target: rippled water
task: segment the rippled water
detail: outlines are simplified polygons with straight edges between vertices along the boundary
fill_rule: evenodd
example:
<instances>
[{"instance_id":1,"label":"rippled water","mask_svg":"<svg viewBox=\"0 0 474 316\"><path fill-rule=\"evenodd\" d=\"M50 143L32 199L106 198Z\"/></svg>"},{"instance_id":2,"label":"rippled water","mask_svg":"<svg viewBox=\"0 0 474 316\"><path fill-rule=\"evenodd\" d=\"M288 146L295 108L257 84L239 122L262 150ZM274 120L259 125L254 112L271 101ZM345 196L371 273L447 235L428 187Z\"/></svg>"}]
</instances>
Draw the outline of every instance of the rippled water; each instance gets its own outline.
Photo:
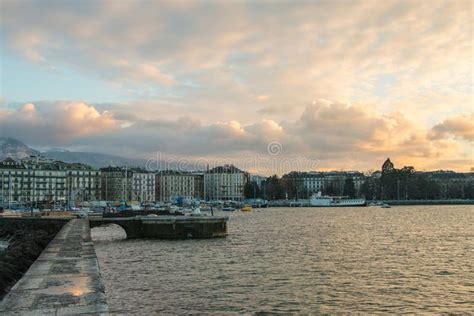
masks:
<instances>
[{"instance_id":1,"label":"rippled water","mask_svg":"<svg viewBox=\"0 0 474 316\"><path fill-rule=\"evenodd\" d=\"M96 250L105 284L109 307L112 312L141 314L158 313L233 312L424 312L474 312L474 210L472 206L405 206L386 209L377 207L340 209L306 208L254 210L250 213L236 212L230 215L229 236L223 239L174 241L140 240L102 241L123 232L118 227L94 228L93 236L96 240Z\"/></svg>"},{"instance_id":2,"label":"rippled water","mask_svg":"<svg viewBox=\"0 0 474 316\"><path fill-rule=\"evenodd\" d=\"M0 240L0 251L3 251L7 249L9 245L9 242L5 240Z\"/></svg>"}]
</instances>

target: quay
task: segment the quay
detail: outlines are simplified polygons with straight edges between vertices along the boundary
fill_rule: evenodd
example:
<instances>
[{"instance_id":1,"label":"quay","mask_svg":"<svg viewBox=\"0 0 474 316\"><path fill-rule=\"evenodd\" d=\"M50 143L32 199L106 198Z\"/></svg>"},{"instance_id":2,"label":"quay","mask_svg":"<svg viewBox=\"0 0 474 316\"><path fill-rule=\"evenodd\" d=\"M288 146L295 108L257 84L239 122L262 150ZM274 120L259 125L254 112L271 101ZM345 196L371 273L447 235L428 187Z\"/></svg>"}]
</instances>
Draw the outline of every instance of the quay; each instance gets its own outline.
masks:
<instances>
[{"instance_id":1,"label":"quay","mask_svg":"<svg viewBox=\"0 0 474 316\"><path fill-rule=\"evenodd\" d=\"M228 217L212 216L158 216L154 217L146 216L141 217L121 218L100 218L96 219L90 218L90 228L111 224L115 224L121 226L125 231L127 235L127 239L144 238L173 239L200 238L208 238L225 237L227 234L227 225Z\"/></svg>"},{"instance_id":2,"label":"quay","mask_svg":"<svg viewBox=\"0 0 474 316\"><path fill-rule=\"evenodd\" d=\"M108 307L106 303L105 288L101 280L98 261L90 235L90 230L87 219L72 219L66 223L55 237L43 251L39 257L17 283L13 287L0 303L0 315L40 315L49 314L53 315L108 314ZM33 222L35 219L26 219Z\"/></svg>"},{"instance_id":3,"label":"quay","mask_svg":"<svg viewBox=\"0 0 474 316\"><path fill-rule=\"evenodd\" d=\"M13 223L25 229L37 224L46 225L48 220L55 225L61 225L60 230L22 277L10 290L0 303L0 315L78 315L85 314L108 315L108 306L106 300L105 288L101 279L99 264L91 237L90 228L113 224L121 226L127 232L127 238L153 238L170 239L226 237L228 217L200 216L162 216L146 217L121 218L62 219L28 218L0 218L0 225L8 225Z\"/></svg>"}]
</instances>

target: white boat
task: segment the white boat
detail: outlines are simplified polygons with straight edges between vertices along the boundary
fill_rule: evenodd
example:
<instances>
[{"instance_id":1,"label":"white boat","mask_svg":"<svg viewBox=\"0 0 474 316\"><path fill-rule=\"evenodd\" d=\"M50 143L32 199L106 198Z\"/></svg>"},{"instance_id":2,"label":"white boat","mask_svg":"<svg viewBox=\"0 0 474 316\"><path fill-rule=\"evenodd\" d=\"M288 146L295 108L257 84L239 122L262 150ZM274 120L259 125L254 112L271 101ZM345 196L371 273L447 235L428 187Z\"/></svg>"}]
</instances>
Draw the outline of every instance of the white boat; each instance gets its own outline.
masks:
<instances>
[{"instance_id":1,"label":"white boat","mask_svg":"<svg viewBox=\"0 0 474 316\"><path fill-rule=\"evenodd\" d=\"M212 207L208 206L200 206L200 210L203 212L210 212L212 211Z\"/></svg>"},{"instance_id":2,"label":"white boat","mask_svg":"<svg viewBox=\"0 0 474 316\"><path fill-rule=\"evenodd\" d=\"M20 212L18 212L10 210L2 210L4 211L0 213L0 217L21 217L22 215L22 213Z\"/></svg>"},{"instance_id":3,"label":"white boat","mask_svg":"<svg viewBox=\"0 0 474 316\"><path fill-rule=\"evenodd\" d=\"M202 214L199 207L198 207L193 210L192 211L191 216L201 216Z\"/></svg>"},{"instance_id":4,"label":"white boat","mask_svg":"<svg viewBox=\"0 0 474 316\"><path fill-rule=\"evenodd\" d=\"M180 211L180 208L178 206L174 205L170 205L167 207L167 211L168 210L170 214L175 214L175 213Z\"/></svg>"},{"instance_id":5,"label":"white boat","mask_svg":"<svg viewBox=\"0 0 474 316\"><path fill-rule=\"evenodd\" d=\"M325 207L339 207L362 206L366 206L366 199L353 199L348 197L340 196L342 197L336 196L322 196L321 192L312 195L310 199L310 206Z\"/></svg>"},{"instance_id":6,"label":"white boat","mask_svg":"<svg viewBox=\"0 0 474 316\"><path fill-rule=\"evenodd\" d=\"M381 205L381 208L390 208L392 207L388 204L385 203Z\"/></svg>"}]
</instances>

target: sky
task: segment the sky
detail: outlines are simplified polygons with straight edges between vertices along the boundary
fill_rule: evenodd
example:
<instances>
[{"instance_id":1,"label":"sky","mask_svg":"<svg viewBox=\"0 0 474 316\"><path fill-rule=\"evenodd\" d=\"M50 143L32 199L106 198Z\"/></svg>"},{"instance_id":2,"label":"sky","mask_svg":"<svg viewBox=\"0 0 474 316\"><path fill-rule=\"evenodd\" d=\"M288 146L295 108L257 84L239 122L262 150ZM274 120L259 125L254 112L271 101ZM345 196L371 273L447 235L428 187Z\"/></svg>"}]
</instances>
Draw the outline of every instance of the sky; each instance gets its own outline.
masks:
<instances>
[{"instance_id":1,"label":"sky","mask_svg":"<svg viewBox=\"0 0 474 316\"><path fill-rule=\"evenodd\" d=\"M187 163L234 163L252 172L263 174L281 173L291 170L377 170L388 156L399 167L409 165L421 170L447 169L461 171L473 171L474 113L474 90L473 0L334 1L243 1L164 1L150 0L138 1L0 0L0 136L14 137L35 148L58 148L114 154L132 158L181 160Z\"/></svg>"}]
</instances>

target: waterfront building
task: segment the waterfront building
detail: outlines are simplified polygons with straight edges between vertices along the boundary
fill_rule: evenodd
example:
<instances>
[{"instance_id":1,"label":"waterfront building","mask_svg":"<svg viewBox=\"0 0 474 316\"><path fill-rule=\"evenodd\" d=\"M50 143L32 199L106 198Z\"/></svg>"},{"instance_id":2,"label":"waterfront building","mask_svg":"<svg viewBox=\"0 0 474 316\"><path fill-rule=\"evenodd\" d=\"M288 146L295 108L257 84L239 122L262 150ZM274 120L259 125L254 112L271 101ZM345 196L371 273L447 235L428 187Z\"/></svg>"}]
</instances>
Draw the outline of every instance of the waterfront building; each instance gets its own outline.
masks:
<instances>
[{"instance_id":1,"label":"waterfront building","mask_svg":"<svg viewBox=\"0 0 474 316\"><path fill-rule=\"evenodd\" d=\"M155 178L153 173L140 168L114 167L109 166L105 168L101 168L101 183L102 199L108 201L127 201L150 202L155 201Z\"/></svg>"},{"instance_id":2,"label":"waterfront building","mask_svg":"<svg viewBox=\"0 0 474 316\"><path fill-rule=\"evenodd\" d=\"M263 176L257 175L251 175L249 176L249 180L251 183L255 183L259 189L262 189L263 182L264 183L267 179L268 178Z\"/></svg>"},{"instance_id":3,"label":"waterfront building","mask_svg":"<svg viewBox=\"0 0 474 316\"><path fill-rule=\"evenodd\" d=\"M126 201L131 200L131 184L132 180L131 176L131 172L125 168L121 167L116 167L108 166L110 167L101 168L101 196L102 200L109 201Z\"/></svg>"},{"instance_id":4,"label":"waterfront building","mask_svg":"<svg viewBox=\"0 0 474 316\"><path fill-rule=\"evenodd\" d=\"M344 186L346 179L351 178L354 184L354 187L357 195L359 195L362 186L365 180L365 176L361 172L351 171L332 171L328 172L291 172L281 177L292 184L300 198L308 198L313 194L319 192L331 195L342 195Z\"/></svg>"},{"instance_id":5,"label":"waterfront building","mask_svg":"<svg viewBox=\"0 0 474 316\"><path fill-rule=\"evenodd\" d=\"M394 171L395 169L394 165L388 157L383 164L382 167L382 173L388 173Z\"/></svg>"},{"instance_id":6,"label":"waterfront building","mask_svg":"<svg viewBox=\"0 0 474 316\"><path fill-rule=\"evenodd\" d=\"M29 160L18 162L9 157L0 163L0 184L1 188L0 193L1 195L0 200L4 204L10 204L28 206L46 203L60 203L62 204L66 202L66 171L61 169L60 165L47 161L38 161L34 162Z\"/></svg>"},{"instance_id":7,"label":"waterfront building","mask_svg":"<svg viewBox=\"0 0 474 316\"><path fill-rule=\"evenodd\" d=\"M172 170L167 170L156 173L156 199L163 202L167 202L174 201L179 198L188 199L203 199L203 173L197 172L187 172Z\"/></svg>"},{"instance_id":8,"label":"waterfront building","mask_svg":"<svg viewBox=\"0 0 474 316\"><path fill-rule=\"evenodd\" d=\"M100 171L92 168L90 166L78 163L67 163L48 159L41 157L33 156L18 162L9 158L0 163L0 203L11 202L18 204L32 204L55 203L63 204L67 203L71 206L83 201L93 201L100 200L101 194L101 184Z\"/></svg>"},{"instance_id":9,"label":"waterfront building","mask_svg":"<svg viewBox=\"0 0 474 316\"><path fill-rule=\"evenodd\" d=\"M70 164L58 162L66 173L66 196L70 206L72 206L84 201L97 201L101 199L101 177L100 172L87 165L79 163L72 163Z\"/></svg>"},{"instance_id":10,"label":"waterfront building","mask_svg":"<svg viewBox=\"0 0 474 316\"><path fill-rule=\"evenodd\" d=\"M155 201L155 173L147 171L143 169L137 168L133 168L131 171L132 183L131 187L132 193L132 200L137 201L144 202L148 202Z\"/></svg>"},{"instance_id":11,"label":"waterfront building","mask_svg":"<svg viewBox=\"0 0 474 316\"><path fill-rule=\"evenodd\" d=\"M225 165L213 168L207 171L204 175L205 198L209 200L232 200L239 201L244 199L244 186L249 180L249 174L239 169L232 165Z\"/></svg>"},{"instance_id":12,"label":"waterfront building","mask_svg":"<svg viewBox=\"0 0 474 316\"><path fill-rule=\"evenodd\" d=\"M194 178L194 186L195 194L194 196L195 198L200 200L205 199L204 196L204 172L198 171L194 171L190 173L193 174Z\"/></svg>"},{"instance_id":13,"label":"waterfront building","mask_svg":"<svg viewBox=\"0 0 474 316\"><path fill-rule=\"evenodd\" d=\"M453 171L449 171L439 170L440 171L422 172L418 172L423 175L429 179L434 181L439 187L439 196L441 199L456 198L464 199L465 198L472 198L467 190L472 190L471 188L474 184L474 172L466 173L458 173Z\"/></svg>"}]
</instances>

